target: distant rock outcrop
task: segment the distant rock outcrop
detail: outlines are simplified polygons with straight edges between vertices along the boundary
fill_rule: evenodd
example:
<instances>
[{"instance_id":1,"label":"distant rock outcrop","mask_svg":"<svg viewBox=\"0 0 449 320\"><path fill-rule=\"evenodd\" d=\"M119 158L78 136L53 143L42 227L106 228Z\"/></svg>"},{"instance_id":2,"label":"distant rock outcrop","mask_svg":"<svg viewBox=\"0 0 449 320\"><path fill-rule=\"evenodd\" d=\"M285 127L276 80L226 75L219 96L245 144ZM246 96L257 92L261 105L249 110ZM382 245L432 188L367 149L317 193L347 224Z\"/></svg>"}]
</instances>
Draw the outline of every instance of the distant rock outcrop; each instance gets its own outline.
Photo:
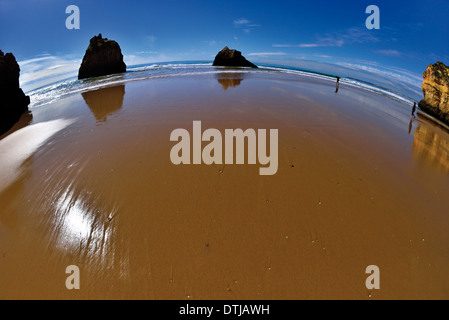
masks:
<instances>
[{"instance_id":1,"label":"distant rock outcrop","mask_svg":"<svg viewBox=\"0 0 449 320\"><path fill-rule=\"evenodd\" d=\"M214 60L213 65L214 66L219 66L242 67L248 67L257 68L257 66L250 62L244 57L242 55L240 51L230 49L226 46L217 54Z\"/></svg>"},{"instance_id":2,"label":"distant rock outcrop","mask_svg":"<svg viewBox=\"0 0 449 320\"><path fill-rule=\"evenodd\" d=\"M90 43L86 51L81 65L79 70L78 79L107 75L117 73L121 73L126 71L126 65L123 60L123 56L120 47L117 42L106 38L102 38L101 32L98 36L94 36L90 41Z\"/></svg>"},{"instance_id":3,"label":"distant rock outcrop","mask_svg":"<svg viewBox=\"0 0 449 320\"><path fill-rule=\"evenodd\" d=\"M441 62L437 62L437 63L429 65L423 75L424 80L422 84L422 88L424 95L424 99L419 102L419 107L424 111L445 123L449 125L449 67Z\"/></svg>"},{"instance_id":4,"label":"distant rock outcrop","mask_svg":"<svg viewBox=\"0 0 449 320\"><path fill-rule=\"evenodd\" d=\"M24 94L23 90L20 88L19 83L20 68L13 54L9 53L4 54L0 49L0 135L6 132L19 120L22 114L28 111L28 106L30 102L30 98Z\"/></svg>"}]
</instances>

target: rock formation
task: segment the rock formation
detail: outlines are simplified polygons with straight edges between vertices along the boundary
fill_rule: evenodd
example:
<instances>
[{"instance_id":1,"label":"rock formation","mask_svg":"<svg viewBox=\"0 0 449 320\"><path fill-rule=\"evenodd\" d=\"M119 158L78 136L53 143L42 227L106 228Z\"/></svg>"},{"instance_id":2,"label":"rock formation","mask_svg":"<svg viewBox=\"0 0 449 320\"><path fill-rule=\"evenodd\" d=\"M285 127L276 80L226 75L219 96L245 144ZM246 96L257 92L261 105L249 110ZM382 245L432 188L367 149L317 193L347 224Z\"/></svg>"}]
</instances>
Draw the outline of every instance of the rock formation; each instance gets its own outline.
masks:
<instances>
[{"instance_id":1,"label":"rock formation","mask_svg":"<svg viewBox=\"0 0 449 320\"><path fill-rule=\"evenodd\" d=\"M419 106L422 110L449 125L449 67L440 62L437 63L429 65L423 75L424 80L422 84L422 88L424 95L424 99L419 102Z\"/></svg>"},{"instance_id":2,"label":"rock formation","mask_svg":"<svg viewBox=\"0 0 449 320\"><path fill-rule=\"evenodd\" d=\"M121 73L126 71L126 65L123 60L123 56L120 47L117 42L106 38L102 38L101 32L98 36L94 36L90 41L90 43L86 51L81 65L79 70L78 79L100 76L117 73Z\"/></svg>"},{"instance_id":3,"label":"rock formation","mask_svg":"<svg viewBox=\"0 0 449 320\"><path fill-rule=\"evenodd\" d=\"M224 47L216 56L213 63L213 66L220 66L243 67L248 67L257 68L257 66L250 62L244 57L242 55L240 51L235 50L231 50L227 47Z\"/></svg>"},{"instance_id":4,"label":"rock formation","mask_svg":"<svg viewBox=\"0 0 449 320\"><path fill-rule=\"evenodd\" d=\"M9 53L4 54L0 49L0 135L6 132L20 119L21 115L28 111L28 106L30 102L30 98L24 94L23 90L20 88L19 83L20 68L13 54Z\"/></svg>"}]
</instances>

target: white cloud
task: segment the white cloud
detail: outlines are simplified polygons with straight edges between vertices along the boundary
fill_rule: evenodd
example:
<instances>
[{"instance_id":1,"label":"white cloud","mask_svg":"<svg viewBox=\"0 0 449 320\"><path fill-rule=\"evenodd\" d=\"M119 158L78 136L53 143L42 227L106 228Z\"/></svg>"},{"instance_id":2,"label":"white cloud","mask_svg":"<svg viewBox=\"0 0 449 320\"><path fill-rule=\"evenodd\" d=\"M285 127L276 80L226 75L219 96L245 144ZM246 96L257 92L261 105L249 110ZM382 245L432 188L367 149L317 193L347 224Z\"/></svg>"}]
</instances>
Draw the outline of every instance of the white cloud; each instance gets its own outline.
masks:
<instances>
[{"instance_id":1,"label":"white cloud","mask_svg":"<svg viewBox=\"0 0 449 320\"><path fill-rule=\"evenodd\" d=\"M389 56L394 56L398 57L401 56L401 53L396 50L378 50L374 52L378 53L382 55Z\"/></svg>"},{"instance_id":2,"label":"white cloud","mask_svg":"<svg viewBox=\"0 0 449 320\"><path fill-rule=\"evenodd\" d=\"M365 65L352 63L340 62L335 64L351 69L363 71L380 76L381 78L410 86L409 90L416 92L417 94L421 94L420 89L422 81L422 76L412 73L409 71L404 69L393 67L376 67Z\"/></svg>"},{"instance_id":3,"label":"white cloud","mask_svg":"<svg viewBox=\"0 0 449 320\"><path fill-rule=\"evenodd\" d=\"M219 43L218 42L214 40L209 40L211 41L204 41L210 46L215 46Z\"/></svg>"},{"instance_id":4,"label":"white cloud","mask_svg":"<svg viewBox=\"0 0 449 320\"><path fill-rule=\"evenodd\" d=\"M76 76L81 63L81 59L74 59L70 56L64 56L60 57L56 56L47 55L39 57L21 61L18 62L21 70L20 75L20 84L24 91L27 92L49 84Z\"/></svg>"},{"instance_id":5,"label":"white cloud","mask_svg":"<svg viewBox=\"0 0 449 320\"><path fill-rule=\"evenodd\" d=\"M146 41L146 42L151 43L151 44L155 42L157 38L153 35L148 35L144 37Z\"/></svg>"},{"instance_id":6,"label":"white cloud","mask_svg":"<svg viewBox=\"0 0 449 320\"><path fill-rule=\"evenodd\" d=\"M160 52L155 51L138 51L134 53L137 54L156 54Z\"/></svg>"},{"instance_id":7,"label":"white cloud","mask_svg":"<svg viewBox=\"0 0 449 320\"><path fill-rule=\"evenodd\" d=\"M248 56L276 56L287 55L287 53L281 52L256 52L254 53L249 53Z\"/></svg>"},{"instance_id":8,"label":"white cloud","mask_svg":"<svg viewBox=\"0 0 449 320\"><path fill-rule=\"evenodd\" d=\"M145 35L144 37L143 35L143 39L142 43L149 47L153 47L157 39L157 37L153 35Z\"/></svg>"},{"instance_id":9,"label":"white cloud","mask_svg":"<svg viewBox=\"0 0 449 320\"><path fill-rule=\"evenodd\" d=\"M161 54L154 56L140 56L129 54L131 55L124 55L124 61L125 63L128 67L136 65L151 63L173 61L178 60L174 57L168 56L162 53Z\"/></svg>"},{"instance_id":10,"label":"white cloud","mask_svg":"<svg viewBox=\"0 0 449 320\"><path fill-rule=\"evenodd\" d=\"M315 57L323 58L328 59L332 58L332 56L320 54L312 55Z\"/></svg>"},{"instance_id":11,"label":"white cloud","mask_svg":"<svg viewBox=\"0 0 449 320\"><path fill-rule=\"evenodd\" d=\"M249 24L250 22L249 20L244 18L239 18L241 19L237 19L233 21L234 25L236 26L240 26Z\"/></svg>"},{"instance_id":12,"label":"white cloud","mask_svg":"<svg viewBox=\"0 0 449 320\"><path fill-rule=\"evenodd\" d=\"M380 40L371 33L366 30L362 28L350 28L346 30L341 32L328 33L316 36L316 41L311 43L287 44L274 44L273 47L280 47L303 48L328 47L341 47L347 44L362 43L372 43L377 42Z\"/></svg>"},{"instance_id":13,"label":"white cloud","mask_svg":"<svg viewBox=\"0 0 449 320\"><path fill-rule=\"evenodd\" d=\"M307 48L320 47L321 45L315 43L315 44L312 43L308 44L304 43L306 44L298 44L294 45L286 44L274 44L273 47L282 47L291 48L295 47L300 48Z\"/></svg>"},{"instance_id":14,"label":"white cloud","mask_svg":"<svg viewBox=\"0 0 449 320\"><path fill-rule=\"evenodd\" d=\"M242 29L245 33L250 33L254 28L259 27L261 26L257 24L256 24L249 20L245 18L238 18L240 19L236 19L233 21L234 27Z\"/></svg>"}]
</instances>

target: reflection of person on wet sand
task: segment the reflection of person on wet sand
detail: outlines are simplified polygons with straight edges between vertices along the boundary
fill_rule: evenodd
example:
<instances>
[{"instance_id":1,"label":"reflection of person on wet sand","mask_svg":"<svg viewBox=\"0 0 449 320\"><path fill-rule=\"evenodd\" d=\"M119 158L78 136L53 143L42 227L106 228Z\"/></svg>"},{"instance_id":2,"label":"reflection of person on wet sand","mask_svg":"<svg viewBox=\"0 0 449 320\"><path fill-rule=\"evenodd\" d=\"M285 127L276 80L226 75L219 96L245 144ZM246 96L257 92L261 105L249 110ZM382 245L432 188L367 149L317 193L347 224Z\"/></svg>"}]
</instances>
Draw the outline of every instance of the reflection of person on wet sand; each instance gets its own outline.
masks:
<instances>
[{"instance_id":1,"label":"reflection of person on wet sand","mask_svg":"<svg viewBox=\"0 0 449 320\"><path fill-rule=\"evenodd\" d=\"M335 77L337 78L336 84L336 88L335 93L338 93L339 88L339 84L340 78L339 76Z\"/></svg>"},{"instance_id":2,"label":"reflection of person on wet sand","mask_svg":"<svg viewBox=\"0 0 449 320\"><path fill-rule=\"evenodd\" d=\"M412 129L413 118L411 118L409 123L409 127L408 134L410 134Z\"/></svg>"}]
</instances>

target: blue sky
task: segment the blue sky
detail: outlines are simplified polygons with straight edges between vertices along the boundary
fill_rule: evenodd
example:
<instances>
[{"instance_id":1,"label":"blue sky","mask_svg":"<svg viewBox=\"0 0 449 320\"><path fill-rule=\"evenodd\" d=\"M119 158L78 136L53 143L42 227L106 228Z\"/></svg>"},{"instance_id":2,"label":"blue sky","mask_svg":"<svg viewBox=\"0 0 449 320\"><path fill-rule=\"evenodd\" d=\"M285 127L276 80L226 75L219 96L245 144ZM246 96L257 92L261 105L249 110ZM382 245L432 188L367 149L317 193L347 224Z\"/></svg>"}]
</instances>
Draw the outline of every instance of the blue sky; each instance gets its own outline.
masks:
<instances>
[{"instance_id":1,"label":"blue sky","mask_svg":"<svg viewBox=\"0 0 449 320\"><path fill-rule=\"evenodd\" d=\"M161 61L192 60L212 60L217 52L225 46L238 49L251 61L307 66L309 61L320 62L387 75L397 74L399 78L418 83L423 72L428 64L441 60L449 65L449 0L405 1L323 1L319 0L311 1L231 1L186 1L128 1L22 0L0 0L0 48L5 52L13 52L21 66L22 72L21 82L34 81L43 74L63 77L77 70L91 37L101 32L103 36L117 41L121 46L127 65ZM65 27L66 7L73 4L80 8L80 30L69 30ZM365 27L366 7L373 4L380 8L380 30L369 30Z\"/></svg>"}]
</instances>

